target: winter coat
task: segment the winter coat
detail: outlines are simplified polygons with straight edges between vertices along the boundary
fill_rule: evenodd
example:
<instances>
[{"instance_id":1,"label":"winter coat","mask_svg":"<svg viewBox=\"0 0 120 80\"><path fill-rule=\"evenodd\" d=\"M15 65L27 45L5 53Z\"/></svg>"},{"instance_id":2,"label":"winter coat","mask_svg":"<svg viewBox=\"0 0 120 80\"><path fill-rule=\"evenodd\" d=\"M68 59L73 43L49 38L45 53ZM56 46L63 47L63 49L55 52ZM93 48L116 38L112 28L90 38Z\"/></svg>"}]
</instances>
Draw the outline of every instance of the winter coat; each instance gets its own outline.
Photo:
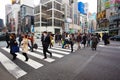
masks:
<instances>
[{"instance_id":1,"label":"winter coat","mask_svg":"<svg viewBox=\"0 0 120 80\"><path fill-rule=\"evenodd\" d=\"M22 47L21 45L22 51L22 52L27 53L28 51L28 39L27 38L23 38L22 43L21 41Z\"/></svg>"}]
</instances>

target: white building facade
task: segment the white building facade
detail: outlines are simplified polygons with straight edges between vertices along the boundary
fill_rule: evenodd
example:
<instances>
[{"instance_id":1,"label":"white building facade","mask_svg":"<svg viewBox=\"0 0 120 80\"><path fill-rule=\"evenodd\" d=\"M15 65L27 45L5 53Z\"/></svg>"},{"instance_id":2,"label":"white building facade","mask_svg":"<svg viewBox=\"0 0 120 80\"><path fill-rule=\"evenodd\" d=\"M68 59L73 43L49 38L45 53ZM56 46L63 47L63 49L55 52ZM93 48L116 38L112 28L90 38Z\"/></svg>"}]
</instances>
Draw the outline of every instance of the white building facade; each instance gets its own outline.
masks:
<instances>
[{"instance_id":1,"label":"white building facade","mask_svg":"<svg viewBox=\"0 0 120 80\"><path fill-rule=\"evenodd\" d=\"M18 25L19 21L18 18L19 20L18 15L19 10L20 12L20 4L14 4L11 6L11 10L10 11L6 11L7 13L6 12L6 17L8 25L7 25L9 29L10 32L13 32L17 34ZM6 8L6 10L7 10L7 9Z\"/></svg>"}]
</instances>

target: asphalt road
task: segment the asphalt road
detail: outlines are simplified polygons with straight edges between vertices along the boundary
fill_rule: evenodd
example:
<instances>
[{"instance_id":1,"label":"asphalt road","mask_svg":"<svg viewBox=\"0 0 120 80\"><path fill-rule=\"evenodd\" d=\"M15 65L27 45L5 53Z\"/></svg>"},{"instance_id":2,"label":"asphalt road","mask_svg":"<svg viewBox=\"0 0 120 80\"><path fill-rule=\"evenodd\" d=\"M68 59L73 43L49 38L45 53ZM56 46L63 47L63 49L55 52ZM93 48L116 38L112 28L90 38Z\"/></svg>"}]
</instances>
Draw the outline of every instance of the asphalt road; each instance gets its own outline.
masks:
<instances>
[{"instance_id":1,"label":"asphalt road","mask_svg":"<svg viewBox=\"0 0 120 80\"><path fill-rule=\"evenodd\" d=\"M81 50L75 52L63 57L63 58L58 59L55 61L51 63L44 63L46 64L42 67L37 69L34 69L25 64L24 63L24 66L22 62L18 60L14 61L17 65L18 65L23 69L28 72L27 74L17 79L20 80L120 80L120 42L111 42L111 44L107 46L104 46L103 43L100 43L98 46L97 51L93 51L89 48L85 48ZM0 80L17 80L5 70L3 66L0 63L0 75ZM11 56L5 53L6 56L10 57ZM5 52L4 51L0 49L1 52ZM39 62L36 58L35 60L37 60Z\"/></svg>"}]
</instances>

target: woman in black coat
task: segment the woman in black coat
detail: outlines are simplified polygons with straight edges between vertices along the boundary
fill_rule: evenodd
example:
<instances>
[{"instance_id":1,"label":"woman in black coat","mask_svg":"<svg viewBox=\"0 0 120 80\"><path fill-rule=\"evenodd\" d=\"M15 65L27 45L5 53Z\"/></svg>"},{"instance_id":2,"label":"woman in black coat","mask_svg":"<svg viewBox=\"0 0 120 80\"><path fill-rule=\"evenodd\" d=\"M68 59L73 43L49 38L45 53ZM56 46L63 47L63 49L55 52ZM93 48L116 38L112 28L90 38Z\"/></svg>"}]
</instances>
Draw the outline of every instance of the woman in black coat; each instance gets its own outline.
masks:
<instances>
[{"instance_id":1,"label":"woman in black coat","mask_svg":"<svg viewBox=\"0 0 120 80\"><path fill-rule=\"evenodd\" d=\"M11 34L10 37L10 53L13 57L13 60L15 60L17 55L15 53L12 49L12 47L15 47L13 46L18 45L16 41L15 35Z\"/></svg>"}]
</instances>

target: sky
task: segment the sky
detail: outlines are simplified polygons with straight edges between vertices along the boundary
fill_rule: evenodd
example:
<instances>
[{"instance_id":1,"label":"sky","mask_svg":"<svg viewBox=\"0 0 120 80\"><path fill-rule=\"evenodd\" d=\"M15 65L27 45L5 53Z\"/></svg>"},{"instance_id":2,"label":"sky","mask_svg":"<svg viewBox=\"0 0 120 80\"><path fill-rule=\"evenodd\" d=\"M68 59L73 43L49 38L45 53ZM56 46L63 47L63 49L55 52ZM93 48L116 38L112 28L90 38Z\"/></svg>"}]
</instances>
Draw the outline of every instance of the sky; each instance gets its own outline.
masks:
<instances>
[{"instance_id":1,"label":"sky","mask_svg":"<svg viewBox=\"0 0 120 80\"><path fill-rule=\"evenodd\" d=\"M11 0L0 0L0 18L4 20L5 20L5 5L7 4L11 4ZM93 13L93 12L97 12L97 0L77 0L82 2L84 2L82 3L88 2L89 6L89 11ZM34 0L35 2L33 3L38 4L39 2L39 0ZM5 24L5 21L4 22Z\"/></svg>"}]
</instances>

